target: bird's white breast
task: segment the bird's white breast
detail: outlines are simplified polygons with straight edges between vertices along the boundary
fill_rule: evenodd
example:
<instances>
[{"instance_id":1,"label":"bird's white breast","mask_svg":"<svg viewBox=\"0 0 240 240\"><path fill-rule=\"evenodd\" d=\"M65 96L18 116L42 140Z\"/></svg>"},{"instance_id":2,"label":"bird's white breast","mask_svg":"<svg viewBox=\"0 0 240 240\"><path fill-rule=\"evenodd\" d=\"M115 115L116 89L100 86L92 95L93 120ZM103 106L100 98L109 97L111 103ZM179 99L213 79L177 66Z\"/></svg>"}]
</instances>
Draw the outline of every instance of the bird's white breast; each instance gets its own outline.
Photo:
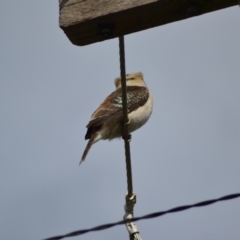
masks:
<instances>
[{"instance_id":1,"label":"bird's white breast","mask_svg":"<svg viewBox=\"0 0 240 240\"><path fill-rule=\"evenodd\" d=\"M148 120L152 112L153 104L153 98L151 93L149 93L149 97L146 103L142 106L137 109L129 114L128 115L130 122L129 128L129 132L132 132L136 130L145 124Z\"/></svg>"}]
</instances>

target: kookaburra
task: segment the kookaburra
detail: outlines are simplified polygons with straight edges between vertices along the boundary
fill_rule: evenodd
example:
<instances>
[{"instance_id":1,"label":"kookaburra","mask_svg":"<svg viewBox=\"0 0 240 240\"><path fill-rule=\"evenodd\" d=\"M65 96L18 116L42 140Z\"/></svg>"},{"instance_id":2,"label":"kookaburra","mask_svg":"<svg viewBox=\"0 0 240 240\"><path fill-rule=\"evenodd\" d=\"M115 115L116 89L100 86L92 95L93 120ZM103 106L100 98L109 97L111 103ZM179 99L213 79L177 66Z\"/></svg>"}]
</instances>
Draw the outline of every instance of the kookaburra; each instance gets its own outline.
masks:
<instances>
[{"instance_id":1,"label":"kookaburra","mask_svg":"<svg viewBox=\"0 0 240 240\"><path fill-rule=\"evenodd\" d=\"M92 115L90 120L87 126L87 132L85 136L85 140L89 139L86 147L83 153L80 163L84 161L92 145L101 139L106 140L106 139L111 140L122 136L123 115L122 110L122 98L121 79L117 78L115 81L116 90L110 94L96 110ZM142 73L135 73L126 75L127 97L127 103L129 124L128 127L130 133L136 130L145 124L148 120L152 112L153 103L153 99L151 94L148 89L143 79Z\"/></svg>"}]
</instances>

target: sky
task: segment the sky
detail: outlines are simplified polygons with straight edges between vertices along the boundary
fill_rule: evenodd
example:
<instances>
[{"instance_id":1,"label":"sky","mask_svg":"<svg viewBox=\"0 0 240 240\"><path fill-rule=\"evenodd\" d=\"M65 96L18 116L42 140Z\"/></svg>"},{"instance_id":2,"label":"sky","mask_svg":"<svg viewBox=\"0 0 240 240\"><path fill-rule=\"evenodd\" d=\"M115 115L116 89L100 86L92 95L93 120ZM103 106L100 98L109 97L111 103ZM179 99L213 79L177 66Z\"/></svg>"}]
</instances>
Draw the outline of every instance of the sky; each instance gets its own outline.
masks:
<instances>
[{"instance_id":1,"label":"sky","mask_svg":"<svg viewBox=\"0 0 240 240\"><path fill-rule=\"evenodd\" d=\"M114 79L120 75L118 48L118 38L81 47L72 45L58 25L58 1L25 1L2 1L0 11L0 171L0 239L9 240L39 240L49 237L120 220L124 214L125 195L127 190L124 149L123 140L101 141L94 145L89 153L85 162L78 166L81 155L86 145L84 138L87 124L93 112L109 93L115 90ZM133 189L137 196L134 214L138 216L179 206L219 197L229 194L240 192L240 93L240 54L239 50L240 36L240 9L236 6L230 8L139 32L125 36L126 73L142 72L146 83L154 97L154 106L152 115L147 124L132 134L131 149L133 180ZM215 240L236 239L240 234L240 200L237 199L137 222L142 239L160 239L169 240L176 239ZM113 228L67 239L129 239L125 226L118 226Z\"/></svg>"}]
</instances>

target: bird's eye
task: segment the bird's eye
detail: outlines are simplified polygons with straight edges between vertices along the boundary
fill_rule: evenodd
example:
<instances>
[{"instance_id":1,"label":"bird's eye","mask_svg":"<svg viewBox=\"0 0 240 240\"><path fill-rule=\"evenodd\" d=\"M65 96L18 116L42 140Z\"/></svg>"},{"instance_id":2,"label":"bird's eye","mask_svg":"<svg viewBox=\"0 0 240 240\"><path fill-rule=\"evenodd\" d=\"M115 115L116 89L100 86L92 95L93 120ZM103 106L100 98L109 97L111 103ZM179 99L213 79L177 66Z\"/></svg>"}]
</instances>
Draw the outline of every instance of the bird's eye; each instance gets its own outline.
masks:
<instances>
[{"instance_id":1,"label":"bird's eye","mask_svg":"<svg viewBox=\"0 0 240 240\"><path fill-rule=\"evenodd\" d=\"M126 80L134 80L136 78L129 78Z\"/></svg>"}]
</instances>

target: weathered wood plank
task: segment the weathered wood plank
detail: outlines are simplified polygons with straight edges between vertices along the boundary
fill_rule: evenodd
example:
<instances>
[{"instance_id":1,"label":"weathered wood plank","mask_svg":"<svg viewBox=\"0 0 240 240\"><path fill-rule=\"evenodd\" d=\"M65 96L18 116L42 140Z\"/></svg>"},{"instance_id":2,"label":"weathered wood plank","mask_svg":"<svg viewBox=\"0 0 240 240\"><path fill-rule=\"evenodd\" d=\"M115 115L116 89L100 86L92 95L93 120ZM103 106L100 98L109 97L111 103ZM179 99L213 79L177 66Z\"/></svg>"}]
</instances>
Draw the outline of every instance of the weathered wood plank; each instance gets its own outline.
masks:
<instances>
[{"instance_id":1,"label":"weathered wood plank","mask_svg":"<svg viewBox=\"0 0 240 240\"><path fill-rule=\"evenodd\" d=\"M154 27L173 22L204 14L210 12L233 6L238 4L238 0L67 0L60 0L60 11L59 24L70 40L73 44L81 46L117 37Z\"/></svg>"}]
</instances>

